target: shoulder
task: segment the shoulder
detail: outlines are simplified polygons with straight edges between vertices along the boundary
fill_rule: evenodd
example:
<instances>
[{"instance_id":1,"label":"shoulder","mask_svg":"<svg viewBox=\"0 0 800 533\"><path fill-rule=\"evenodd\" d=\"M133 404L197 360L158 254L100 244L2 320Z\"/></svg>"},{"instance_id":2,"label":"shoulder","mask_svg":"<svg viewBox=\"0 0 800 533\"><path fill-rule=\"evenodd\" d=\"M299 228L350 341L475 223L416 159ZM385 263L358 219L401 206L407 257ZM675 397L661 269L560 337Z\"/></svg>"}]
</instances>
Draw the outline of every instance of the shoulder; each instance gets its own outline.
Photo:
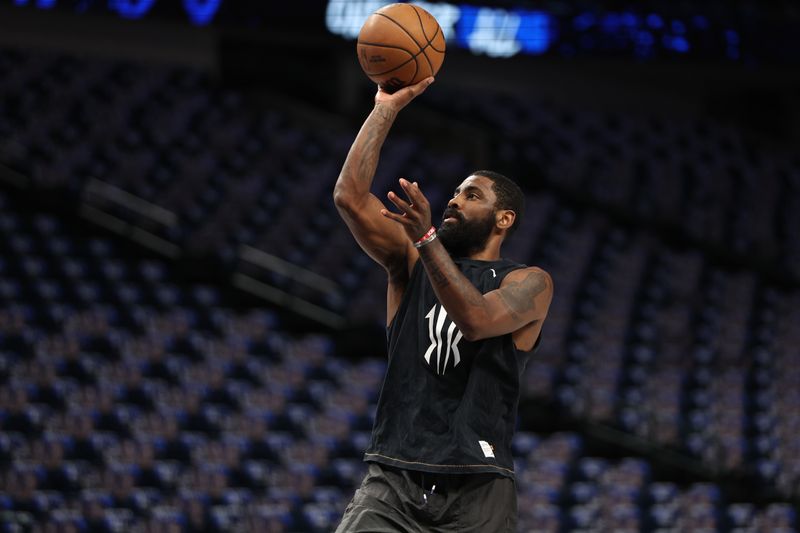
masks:
<instances>
[{"instance_id":1,"label":"shoulder","mask_svg":"<svg viewBox=\"0 0 800 533\"><path fill-rule=\"evenodd\" d=\"M552 278L548 272L537 266L525 266L516 269L508 273L503 280L500 287L514 287L522 289L526 288L537 292L552 292L553 286Z\"/></svg>"}]
</instances>

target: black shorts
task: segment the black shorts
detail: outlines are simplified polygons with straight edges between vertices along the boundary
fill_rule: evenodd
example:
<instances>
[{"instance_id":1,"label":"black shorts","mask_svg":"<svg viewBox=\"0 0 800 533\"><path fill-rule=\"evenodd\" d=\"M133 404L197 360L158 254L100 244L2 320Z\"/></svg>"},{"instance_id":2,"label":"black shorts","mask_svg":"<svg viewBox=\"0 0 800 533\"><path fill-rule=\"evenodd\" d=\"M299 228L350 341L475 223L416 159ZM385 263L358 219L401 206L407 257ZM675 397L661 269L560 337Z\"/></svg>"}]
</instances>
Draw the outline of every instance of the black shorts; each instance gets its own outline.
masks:
<instances>
[{"instance_id":1,"label":"black shorts","mask_svg":"<svg viewBox=\"0 0 800 533\"><path fill-rule=\"evenodd\" d=\"M500 533L516 531L517 519L517 499L515 482L510 478L494 474L436 474L396 468L370 462L368 472L347 508L337 529L337 533L369 532L374 533L420 532Z\"/></svg>"}]
</instances>

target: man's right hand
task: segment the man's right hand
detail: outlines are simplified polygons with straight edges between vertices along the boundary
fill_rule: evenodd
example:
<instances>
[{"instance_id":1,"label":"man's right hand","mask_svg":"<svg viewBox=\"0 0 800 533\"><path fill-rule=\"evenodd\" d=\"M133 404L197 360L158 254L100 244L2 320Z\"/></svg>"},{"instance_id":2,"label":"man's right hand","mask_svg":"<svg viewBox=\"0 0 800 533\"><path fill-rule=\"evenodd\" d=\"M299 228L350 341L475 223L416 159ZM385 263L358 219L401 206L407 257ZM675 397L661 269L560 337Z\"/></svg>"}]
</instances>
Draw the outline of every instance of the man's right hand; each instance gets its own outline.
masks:
<instances>
[{"instance_id":1,"label":"man's right hand","mask_svg":"<svg viewBox=\"0 0 800 533\"><path fill-rule=\"evenodd\" d=\"M375 96L375 104L389 107L395 112L399 111L403 108L415 98L424 92L434 81L434 77L429 77L416 84L403 88L391 94L378 87L378 91Z\"/></svg>"}]
</instances>

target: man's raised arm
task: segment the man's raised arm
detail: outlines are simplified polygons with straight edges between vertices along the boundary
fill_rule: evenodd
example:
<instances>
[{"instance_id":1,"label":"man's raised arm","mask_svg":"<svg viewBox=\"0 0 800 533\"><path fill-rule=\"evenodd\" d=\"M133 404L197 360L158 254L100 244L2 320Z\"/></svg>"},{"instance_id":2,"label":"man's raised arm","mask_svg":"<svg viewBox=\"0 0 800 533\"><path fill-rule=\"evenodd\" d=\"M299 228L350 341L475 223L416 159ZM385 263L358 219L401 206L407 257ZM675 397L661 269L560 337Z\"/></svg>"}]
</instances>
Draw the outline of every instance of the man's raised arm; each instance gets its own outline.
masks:
<instances>
[{"instance_id":1,"label":"man's raised arm","mask_svg":"<svg viewBox=\"0 0 800 533\"><path fill-rule=\"evenodd\" d=\"M375 106L363 124L348 154L334 188L334 202L340 214L363 250L391 273L399 268L406 268L409 254L414 250L401 227L380 215L384 205L370 190L379 159L380 151L398 112L432 83L434 78L429 78L417 84L389 94L380 89L375 97Z\"/></svg>"}]
</instances>

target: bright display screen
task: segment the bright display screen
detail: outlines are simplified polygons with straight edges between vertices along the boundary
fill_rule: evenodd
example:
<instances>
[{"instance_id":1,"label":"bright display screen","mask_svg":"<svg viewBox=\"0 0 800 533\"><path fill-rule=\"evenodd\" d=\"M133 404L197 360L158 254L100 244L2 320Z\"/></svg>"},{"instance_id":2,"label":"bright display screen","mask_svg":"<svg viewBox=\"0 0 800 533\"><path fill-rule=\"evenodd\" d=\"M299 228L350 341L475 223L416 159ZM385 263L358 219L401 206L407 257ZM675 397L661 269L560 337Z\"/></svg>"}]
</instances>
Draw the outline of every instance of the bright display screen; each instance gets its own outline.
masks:
<instances>
[{"instance_id":1,"label":"bright display screen","mask_svg":"<svg viewBox=\"0 0 800 533\"><path fill-rule=\"evenodd\" d=\"M624 9L612 9L585 3L579 8L573 3L548 3L498 2L467 0L463 2L414 1L435 16L444 30L449 46L492 57L509 57L517 55L595 56L615 56L646 60L664 58L689 58L703 60L754 63L784 62L795 63L800 59L800 31L796 31L791 21L762 11L738 12L732 6L728 11L710 10L704 2L678 5L672 2L648 3L646 10L633 1ZM355 39L367 15L392 1L380 0L295 0L288 2L233 0L0 0L0 4L14 5L21 9L70 11L76 13L103 13L127 19L157 18L182 21L195 25L242 26L265 29L280 28L312 33L326 32L350 40ZM549 9L525 7L531 5L547 5Z\"/></svg>"}]
</instances>

